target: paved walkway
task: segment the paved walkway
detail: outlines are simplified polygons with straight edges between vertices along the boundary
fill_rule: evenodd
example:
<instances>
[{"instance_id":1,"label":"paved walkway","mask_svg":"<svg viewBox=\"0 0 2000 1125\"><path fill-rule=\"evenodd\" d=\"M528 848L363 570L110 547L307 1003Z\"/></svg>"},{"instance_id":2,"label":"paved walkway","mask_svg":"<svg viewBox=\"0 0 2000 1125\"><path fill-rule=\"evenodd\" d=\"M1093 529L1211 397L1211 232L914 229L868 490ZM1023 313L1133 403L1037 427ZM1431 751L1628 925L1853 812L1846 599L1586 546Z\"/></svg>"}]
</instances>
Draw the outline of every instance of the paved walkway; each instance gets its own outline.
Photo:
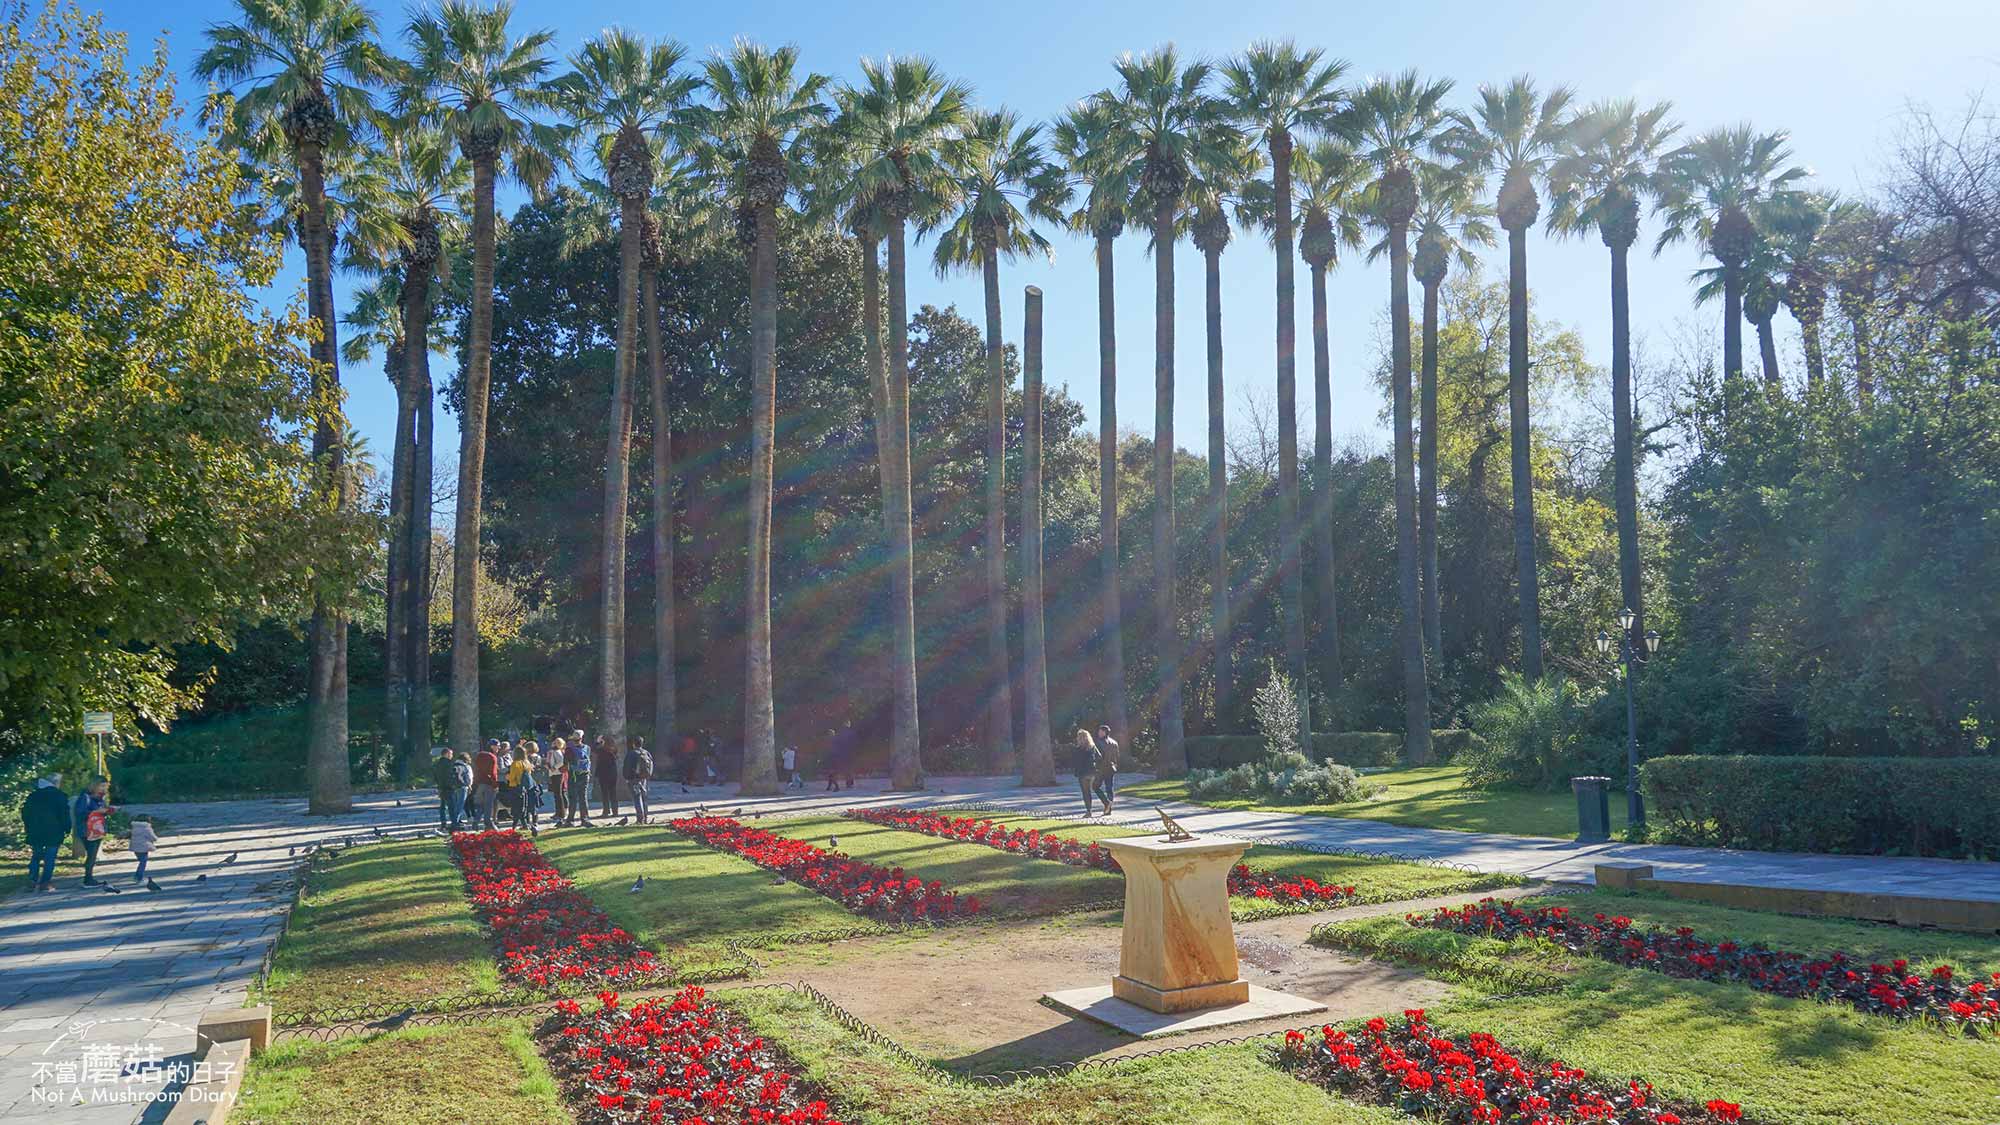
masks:
<instances>
[{"instance_id":1,"label":"paved walkway","mask_svg":"<svg viewBox=\"0 0 2000 1125\"><path fill-rule=\"evenodd\" d=\"M307 818L300 799L171 804L147 808L169 821L153 874L167 890L155 894L129 885L130 857L117 853L99 868L125 892L117 896L75 888L75 877L64 878L56 895L19 894L0 902L0 1122L58 1119L93 1125L158 1117L132 1098L162 1085L157 1069L191 1047L193 1025L207 1007L241 1005L295 893L296 850L321 841L425 831L436 824L434 794L417 792L359 797L354 813L334 818ZM1593 864L1613 859L1645 862L1675 878L1769 886L1938 895L2000 902L2000 864L1914 858L1816 856L1625 844L1581 846L1571 841L1398 827L1377 822L1269 812L1230 812L1171 801L1165 808L1191 830L1269 843L1422 857L1553 881L1590 882ZM809 815L861 805L897 803L919 808L977 804L1021 815L1075 815L1079 801L1073 788L1022 789L1010 778L941 778L924 794L888 794L880 779L832 794L812 787L773 798L745 800L717 787L680 795L673 784L655 781L655 813L679 815L705 803L712 812ZM1111 821L1140 829L1156 822L1151 803L1120 803Z\"/></svg>"}]
</instances>

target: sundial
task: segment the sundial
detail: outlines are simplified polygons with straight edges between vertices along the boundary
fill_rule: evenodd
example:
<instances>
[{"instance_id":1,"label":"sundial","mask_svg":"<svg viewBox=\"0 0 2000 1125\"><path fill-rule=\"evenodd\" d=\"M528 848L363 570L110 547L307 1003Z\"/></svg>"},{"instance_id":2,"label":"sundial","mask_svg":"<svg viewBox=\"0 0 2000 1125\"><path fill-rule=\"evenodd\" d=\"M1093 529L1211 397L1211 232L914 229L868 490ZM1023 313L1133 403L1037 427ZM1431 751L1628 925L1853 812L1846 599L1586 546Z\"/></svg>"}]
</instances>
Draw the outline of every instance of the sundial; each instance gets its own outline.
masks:
<instances>
[{"instance_id":1,"label":"sundial","mask_svg":"<svg viewBox=\"0 0 2000 1125\"><path fill-rule=\"evenodd\" d=\"M1164 806L1156 806L1156 811L1165 829L1166 839L1175 842L1193 840L1194 836L1178 823L1165 811Z\"/></svg>"}]
</instances>

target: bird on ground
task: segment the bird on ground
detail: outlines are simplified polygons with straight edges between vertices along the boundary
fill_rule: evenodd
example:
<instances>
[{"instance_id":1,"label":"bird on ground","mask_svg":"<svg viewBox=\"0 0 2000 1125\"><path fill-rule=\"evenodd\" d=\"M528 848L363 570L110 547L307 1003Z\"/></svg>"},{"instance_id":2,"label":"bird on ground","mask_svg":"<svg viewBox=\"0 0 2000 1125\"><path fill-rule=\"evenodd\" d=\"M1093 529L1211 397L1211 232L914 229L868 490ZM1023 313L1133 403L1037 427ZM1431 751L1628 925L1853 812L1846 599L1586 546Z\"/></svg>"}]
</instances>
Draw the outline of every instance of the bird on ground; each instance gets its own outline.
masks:
<instances>
[{"instance_id":1,"label":"bird on ground","mask_svg":"<svg viewBox=\"0 0 2000 1125\"><path fill-rule=\"evenodd\" d=\"M622 817L616 822L615 826L626 826L629 821L630 817Z\"/></svg>"},{"instance_id":2,"label":"bird on ground","mask_svg":"<svg viewBox=\"0 0 2000 1125\"><path fill-rule=\"evenodd\" d=\"M745 810L739 806L730 814L734 817L741 817Z\"/></svg>"},{"instance_id":3,"label":"bird on ground","mask_svg":"<svg viewBox=\"0 0 2000 1125\"><path fill-rule=\"evenodd\" d=\"M402 802L398 799L394 801L395 807L402 808Z\"/></svg>"},{"instance_id":4,"label":"bird on ground","mask_svg":"<svg viewBox=\"0 0 2000 1125\"><path fill-rule=\"evenodd\" d=\"M236 861L240 853L232 852L221 861L221 865L225 866L231 864Z\"/></svg>"},{"instance_id":5,"label":"bird on ground","mask_svg":"<svg viewBox=\"0 0 2000 1125\"><path fill-rule=\"evenodd\" d=\"M296 846L288 846L288 857L293 857L296 853Z\"/></svg>"},{"instance_id":6,"label":"bird on ground","mask_svg":"<svg viewBox=\"0 0 2000 1125\"><path fill-rule=\"evenodd\" d=\"M208 874L204 872L196 876L194 881L197 883L203 883L208 879Z\"/></svg>"},{"instance_id":7,"label":"bird on ground","mask_svg":"<svg viewBox=\"0 0 2000 1125\"><path fill-rule=\"evenodd\" d=\"M112 894L118 894L122 893L116 886L110 883L106 883L103 885L106 892Z\"/></svg>"},{"instance_id":8,"label":"bird on ground","mask_svg":"<svg viewBox=\"0 0 2000 1125\"><path fill-rule=\"evenodd\" d=\"M154 892L160 892L164 889L156 881L149 877L146 881L146 886L149 891Z\"/></svg>"},{"instance_id":9,"label":"bird on ground","mask_svg":"<svg viewBox=\"0 0 2000 1125\"><path fill-rule=\"evenodd\" d=\"M628 889L628 893L637 893L644 889L645 881L645 877L641 874Z\"/></svg>"},{"instance_id":10,"label":"bird on ground","mask_svg":"<svg viewBox=\"0 0 2000 1125\"><path fill-rule=\"evenodd\" d=\"M837 838L838 837L830 835L829 838L829 847L837 849L839 846Z\"/></svg>"},{"instance_id":11,"label":"bird on ground","mask_svg":"<svg viewBox=\"0 0 2000 1125\"><path fill-rule=\"evenodd\" d=\"M385 835L384 831L378 826L372 829L374 836L378 838L383 838Z\"/></svg>"},{"instance_id":12,"label":"bird on ground","mask_svg":"<svg viewBox=\"0 0 2000 1125\"><path fill-rule=\"evenodd\" d=\"M415 1014L414 1008L407 1008L381 1020L366 1025L372 1029L393 1030L400 1028Z\"/></svg>"}]
</instances>

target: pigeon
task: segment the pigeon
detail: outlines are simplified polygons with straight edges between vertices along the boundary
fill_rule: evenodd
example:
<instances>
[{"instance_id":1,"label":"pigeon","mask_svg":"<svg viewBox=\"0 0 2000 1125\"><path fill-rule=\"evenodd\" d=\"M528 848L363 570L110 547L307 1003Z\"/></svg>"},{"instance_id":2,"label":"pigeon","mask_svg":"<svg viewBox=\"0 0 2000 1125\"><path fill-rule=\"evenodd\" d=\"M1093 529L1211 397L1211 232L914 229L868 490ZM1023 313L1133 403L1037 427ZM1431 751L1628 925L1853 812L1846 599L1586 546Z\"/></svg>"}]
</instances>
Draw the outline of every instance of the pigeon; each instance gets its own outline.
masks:
<instances>
[{"instance_id":1,"label":"pigeon","mask_svg":"<svg viewBox=\"0 0 2000 1125\"><path fill-rule=\"evenodd\" d=\"M221 861L221 865L227 865L231 864L237 860L239 853L233 851Z\"/></svg>"},{"instance_id":2,"label":"pigeon","mask_svg":"<svg viewBox=\"0 0 2000 1125\"><path fill-rule=\"evenodd\" d=\"M288 846L288 857L292 857L296 855L296 846Z\"/></svg>"},{"instance_id":3,"label":"pigeon","mask_svg":"<svg viewBox=\"0 0 2000 1125\"><path fill-rule=\"evenodd\" d=\"M203 883L208 879L208 874L205 872L196 876L194 881L197 883Z\"/></svg>"},{"instance_id":4,"label":"pigeon","mask_svg":"<svg viewBox=\"0 0 2000 1125\"><path fill-rule=\"evenodd\" d=\"M617 821L615 826L626 826L629 821L630 817L622 817Z\"/></svg>"},{"instance_id":5,"label":"pigeon","mask_svg":"<svg viewBox=\"0 0 2000 1125\"><path fill-rule=\"evenodd\" d=\"M160 892L164 889L154 880L148 877L146 884L147 889L152 892Z\"/></svg>"},{"instance_id":6,"label":"pigeon","mask_svg":"<svg viewBox=\"0 0 2000 1125\"><path fill-rule=\"evenodd\" d=\"M103 884L105 892L112 894L118 894L122 893L116 886L110 883Z\"/></svg>"},{"instance_id":7,"label":"pigeon","mask_svg":"<svg viewBox=\"0 0 2000 1125\"><path fill-rule=\"evenodd\" d=\"M739 806L730 814L734 817L741 817L745 810Z\"/></svg>"},{"instance_id":8,"label":"pigeon","mask_svg":"<svg viewBox=\"0 0 2000 1125\"><path fill-rule=\"evenodd\" d=\"M384 1030L394 1030L403 1026L415 1013L413 1008L407 1008L384 1019L367 1024L368 1028Z\"/></svg>"},{"instance_id":9,"label":"pigeon","mask_svg":"<svg viewBox=\"0 0 2000 1125\"><path fill-rule=\"evenodd\" d=\"M384 838L385 834L381 828L378 826L372 829L373 833L376 838Z\"/></svg>"},{"instance_id":10,"label":"pigeon","mask_svg":"<svg viewBox=\"0 0 2000 1125\"><path fill-rule=\"evenodd\" d=\"M837 838L838 837L830 835L829 838L829 847L837 849L839 846Z\"/></svg>"},{"instance_id":11,"label":"pigeon","mask_svg":"<svg viewBox=\"0 0 2000 1125\"><path fill-rule=\"evenodd\" d=\"M628 893L637 893L644 889L645 883L645 877L641 874L628 889Z\"/></svg>"},{"instance_id":12,"label":"pigeon","mask_svg":"<svg viewBox=\"0 0 2000 1125\"><path fill-rule=\"evenodd\" d=\"M394 803L395 807L401 808L403 803L398 798Z\"/></svg>"}]
</instances>

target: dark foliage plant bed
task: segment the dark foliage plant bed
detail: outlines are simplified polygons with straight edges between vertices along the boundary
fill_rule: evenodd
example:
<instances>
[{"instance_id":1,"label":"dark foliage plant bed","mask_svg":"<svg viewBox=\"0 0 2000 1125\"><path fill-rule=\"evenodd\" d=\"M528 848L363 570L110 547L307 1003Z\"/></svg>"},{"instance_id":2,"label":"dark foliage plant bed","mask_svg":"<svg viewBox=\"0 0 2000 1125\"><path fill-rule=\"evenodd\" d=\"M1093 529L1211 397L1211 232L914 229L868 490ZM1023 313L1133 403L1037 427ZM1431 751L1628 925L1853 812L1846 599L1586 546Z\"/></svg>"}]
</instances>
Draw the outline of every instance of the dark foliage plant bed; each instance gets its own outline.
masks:
<instances>
[{"instance_id":1,"label":"dark foliage plant bed","mask_svg":"<svg viewBox=\"0 0 2000 1125\"><path fill-rule=\"evenodd\" d=\"M1622 1087L1606 1086L1583 1071L1557 1062L1535 1063L1518 1058L1489 1035L1475 1033L1456 1040L1429 1027L1422 1009L1411 1009L1398 1026L1378 1016L1355 1035L1328 1025L1316 1036L1292 1030L1277 1053L1277 1064L1297 1077L1354 1100L1390 1106L1416 1117L1462 1125L1734 1125L1744 1119L1739 1105L1716 1098L1699 1107L1657 1098L1651 1085L1635 1077Z\"/></svg>"},{"instance_id":2,"label":"dark foliage plant bed","mask_svg":"<svg viewBox=\"0 0 2000 1125\"><path fill-rule=\"evenodd\" d=\"M566 999L535 1032L582 1125L841 1125L817 1090L800 1078L796 1066L777 1047L753 1032L741 1017L707 998L704 989L692 985L670 998L661 997L622 1004L617 992L600 992L594 1006Z\"/></svg>"},{"instance_id":3,"label":"dark foliage plant bed","mask_svg":"<svg viewBox=\"0 0 2000 1125\"><path fill-rule=\"evenodd\" d=\"M500 973L510 980L544 989L584 981L616 981L652 974L662 969L653 953L641 947L631 934L615 925L525 838L510 830L455 834L451 848L464 874L474 912L490 928L500 948Z\"/></svg>"},{"instance_id":4,"label":"dark foliage plant bed","mask_svg":"<svg viewBox=\"0 0 2000 1125\"><path fill-rule=\"evenodd\" d=\"M669 828L717 850L741 856L867 916L894 921L945 921L970 917L981 912L985 905L975 896L961 896L936 880L926 881L901 869L867 864L808 843L744 825L730 817L700 816L669 821Z\"/></svg>"},{"instance_id":5,"label":"dark foliage plant bed","mask_svg":"<svg viewBox=\"0 0 2000 1125\"><path fill-rule=\"evenodd\" d=\"M1021 830L984 818L951 817L890 806L852 809L844 815L867 822L951 840L978 844L1021 855L1116 873L1122 872L1112 854L1098 842L1087 842L1033 829ZM1239 864L1228 875L1228 894L1285 903L1324 906L1343 906L1356 898L1356 887L1322 884L1309 877L1287 878Z\"/></svg>"},{"instance_id":6,"label":"dark foliage plant bed","mask_svg":"<svg viewBox=\"0 0 2000 1125\"><path fill-rule=\"evenodd\" d=\"M1715 943L1699 937L1688 926L1669 931L1636 928L1629 918L1596 913L1584 918L1559 905L1525 909L1511 902L1489 899L1457 909L1442 907L1430 915L1408 915L1410 924L1511 941L1521 937L1542 938L1576 953L1684 979L1734 983L1791 998L1807 998L1848 1004L1863 1012L1900 1019L1924 1019L1974 1035L2000 1028L2000 972L1985 981L1963 977L1947 964L1920 971L1901 958L1887 964L1862 962L1838 952L1818 957L1726 941Z\"/></svg>"}]
</instances>

